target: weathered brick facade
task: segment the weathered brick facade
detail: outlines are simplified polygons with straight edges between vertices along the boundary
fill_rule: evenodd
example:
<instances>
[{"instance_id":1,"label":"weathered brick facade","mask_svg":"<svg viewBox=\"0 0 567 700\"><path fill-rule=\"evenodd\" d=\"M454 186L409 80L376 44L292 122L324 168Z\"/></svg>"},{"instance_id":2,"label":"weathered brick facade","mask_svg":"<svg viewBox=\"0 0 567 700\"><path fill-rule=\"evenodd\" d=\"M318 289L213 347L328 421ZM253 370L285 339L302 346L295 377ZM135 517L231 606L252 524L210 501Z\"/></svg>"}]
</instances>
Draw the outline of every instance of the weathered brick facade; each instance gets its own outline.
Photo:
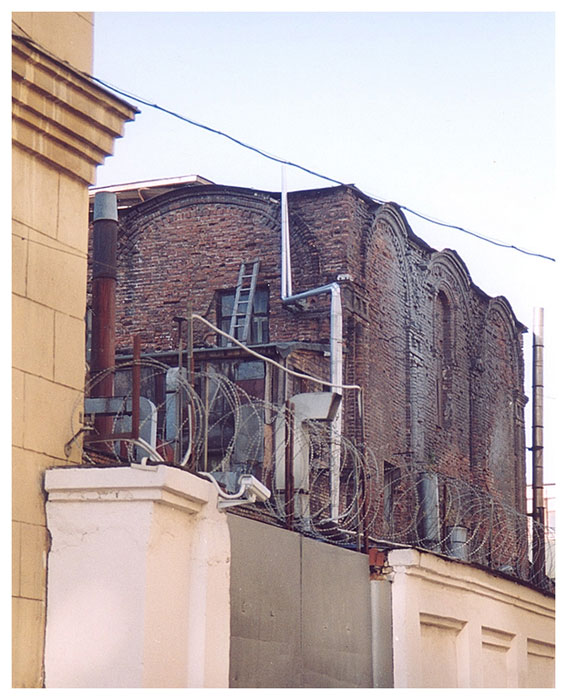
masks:
<instances>
[{"instance_id":1,"label":"weathered brick facade","mask_svg":"<svg viewBox=\"0 0 567 700\"><path fill-rule=\"evenodd\" d=\"M474 285L460 256L452 250L435 251L414 234L396 204L378 205L352 186L289 193L289 209L293 290L297 293L339 280L343 299L344 383L362 385L364 392L364 420L360 418L355 392L344 392L344 434L373 454L378 467L429 469L463 480L483 490L524 513L525 473L523 366L521 335L524 331L504 297L490 298ZM283 343L297 341L313 346L313 353L292 353L291 364L328 378L328 359L319 348L329 343L329 301L324 296L308 299L303 310L284 305L280 297L280 194L214 185L176 189L122 211L119 231L117 347L127 353L134 333L141 333L143 352L176 351L178 339L174 317L186 314L188 301L195 312L217 324L217 292L235 288L241 261L260 259L258 287L268 290L269 342ZM195 348L204 347L218 342L210 330L195 322ZM291 381L287 393L306 389Z\"/></svg>"}]
</instances>

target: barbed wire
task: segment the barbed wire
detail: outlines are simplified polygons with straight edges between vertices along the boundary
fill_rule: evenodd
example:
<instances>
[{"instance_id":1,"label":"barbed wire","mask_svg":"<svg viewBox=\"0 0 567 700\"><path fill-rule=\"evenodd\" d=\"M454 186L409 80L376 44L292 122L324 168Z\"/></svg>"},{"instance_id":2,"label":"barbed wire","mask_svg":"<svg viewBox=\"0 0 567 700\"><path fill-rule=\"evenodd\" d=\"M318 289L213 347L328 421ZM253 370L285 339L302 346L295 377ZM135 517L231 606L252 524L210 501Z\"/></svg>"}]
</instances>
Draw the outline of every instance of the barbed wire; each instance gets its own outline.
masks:
<instances>
[{"instance_id":1,"label":"barbed wire","mask_svg":"<svg viewBox=\"0 0 567 700\"><path fill-rule=\"evenodd\" d=\"M298 421L290 405L278 405L252 395L212 364L188 377L187 371L146 357L138 363L141 376L140 394L153 408L140 419L140 440L97 438L91 421L82 416L84 409L82 401L76 404L71 427L73 437L87 429L83 458L88 461L113 460L122 464L138 461L144 456L195 472L211 472L227 492L236 492L238 476L251 473L270 489L271 497L265 502L240 507L251 517L287 527L328 542L351 548L360 548L364 537L382 547L412 546L497 571L545 590L554 590L555 566L554 532L469 482L437 471L401 466L392 471L385 470L367 445L358 445L335 429L331 422L310 420ZM86 397L109 373L114 376L114 393L120 397L120 406L112 418L112 433L125 432L131 428L132 380L133 361L115 365L86 384ZM542 561L533 562L533 543L536 538L546 550ZM335 444L339 449L338 472L333 475L331 453Z\"/></svg>"}]
</instances>

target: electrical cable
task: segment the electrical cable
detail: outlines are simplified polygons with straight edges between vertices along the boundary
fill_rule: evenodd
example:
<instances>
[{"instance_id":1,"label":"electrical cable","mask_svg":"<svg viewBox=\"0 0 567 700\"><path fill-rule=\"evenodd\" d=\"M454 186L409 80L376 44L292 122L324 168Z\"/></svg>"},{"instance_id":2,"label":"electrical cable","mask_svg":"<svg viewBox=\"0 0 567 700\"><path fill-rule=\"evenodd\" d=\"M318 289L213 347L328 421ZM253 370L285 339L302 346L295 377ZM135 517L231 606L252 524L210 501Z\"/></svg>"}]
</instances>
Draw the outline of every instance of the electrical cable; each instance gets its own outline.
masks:
<instances>
[{"instance_id":1,"label":"electrical cable","mask_svg":"<svg viewBox=\"0 0 567 700\"><path fill-rule=\"evenodd\" d=\"M283 372L301 379L305 379L331 388L336 387L343 389L361 391L361 387L358 385L336 384L326 381L312 375L297 372L286 367L266 356L256 352L244 344L234 337L220 329L202 316L192 312L191 319L199 320L217 333L221 335L251 355L272 365L283 371Z\"/></svg>"},{"instance_id":2,"label":"electrical cable","mask_svg":"<svg viewBox=\"0 0 567 700\"><path fill-rule=\"evenodd\" d=\"M180 114L115 87L91 75L92 79L107 88L123 96L163 112L197 127L224 137L237 144L275 162L292 167L340 186L348 186L346 183L314 171L291 161L280 158L248 144L224 132L192 120ZM514 245L498 241L482 235L460 226L443 222L434 218L420 213L404 205L397 204L399 208L433 224L459 231L496 246L511 249L523 254L544 259L555 262L555 258L540 253L532 252ZM379 204L385 204L385 201L362 192Z\"/></svg>"},{"instance_id":3,"label":"electrical cable","mask_svg":"<svg viewBox=\"0 0 567 700\"><path fill-rule=\"evenodd\" d=\"M121 89L84 71L71 67L85 77L122 96L140 103L148 107L155 109L194 126L223 137L242 147L252 151L270 160L292 167L319 178L340 186L349 186L343 182L320 173L293 162L268 153L268 152L246 143L222 131L198 122L143 98ZM550 256L526 250L515 245L498 241L487 237L460 226L444 222L429 216L420 213L404 205L396 204L399 208L433 224L459 231L496 246L514 250L525 255L536 257L554 262L557 260ZM14 34L12 36L38 48L57 59L53 54L29 37L26 32L26 36ZM359 190L378 204L384 204L385 201ZM16 25L22 31L21 27Z\"/></svg>"},{"instance_id":4,"label":"electrical cable","mask_svg":"<svg viewBox=\"0 0 567 700\"><path fill-rule=\"evenodd\" d=\"M312 170L300 165L268 153L254 146L248 144L222 131L193 120L178 113L144 99L140 97L119 89L94 76L90 76L92 80L121 95L174 117L192 125L218 135L222 136L235 143L264 157L281 164L290 166L317 177L339 185L345 185L345 183Z\"/></svg>"},{"instance_id":5,"label":"electrical cable","mask_svg":"<svg viewBox=\"0 0 567 700\"><path fill-rule=\"evenodd\" d=\"M420 213L403 205L397 205L402 209L422 219L439 226L455 229L484 241L500 247L512 249L524 254L549 260L555 263L555 258L542 254L525 250L517 246L493 239L484 236L459 226L446 223L428 216Z\"/></svg>"}]
</instances>

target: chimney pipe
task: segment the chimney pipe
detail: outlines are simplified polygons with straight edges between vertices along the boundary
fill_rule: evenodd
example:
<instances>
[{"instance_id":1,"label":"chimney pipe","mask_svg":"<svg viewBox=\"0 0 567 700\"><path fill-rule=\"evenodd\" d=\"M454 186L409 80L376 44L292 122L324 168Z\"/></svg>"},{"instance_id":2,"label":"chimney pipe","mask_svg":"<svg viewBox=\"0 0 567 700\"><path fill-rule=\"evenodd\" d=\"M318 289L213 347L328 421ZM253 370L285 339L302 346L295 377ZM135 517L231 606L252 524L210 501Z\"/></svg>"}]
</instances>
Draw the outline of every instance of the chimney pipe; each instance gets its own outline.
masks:
<instances>
[{"instance_id":1,"label":"chimney pipe","mask_svg":"<svg viewBox=\"0 0 567 700\"><path fill-rule=\"evenodd\" d=\"M116 194L109 192L97 192L94 201L93 232L92 329L91 379L115 366L115 297L117 273L116 258L118 219ZM114 389L114 379L112 373L106 373L92 388L91 396L96 397L112 397Z\"/></svg>"}]
</instances>

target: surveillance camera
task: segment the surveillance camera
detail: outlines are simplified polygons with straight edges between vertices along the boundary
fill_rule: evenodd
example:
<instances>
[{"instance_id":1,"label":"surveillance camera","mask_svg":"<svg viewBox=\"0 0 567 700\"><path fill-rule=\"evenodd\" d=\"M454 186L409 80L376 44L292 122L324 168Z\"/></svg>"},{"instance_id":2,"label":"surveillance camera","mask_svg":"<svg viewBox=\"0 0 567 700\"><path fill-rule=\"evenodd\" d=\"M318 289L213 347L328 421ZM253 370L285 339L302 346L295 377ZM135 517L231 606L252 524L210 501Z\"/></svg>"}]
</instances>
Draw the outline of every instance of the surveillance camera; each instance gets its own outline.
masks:
<instances>
[{"instance_id":1,"label":"surveillance camera","mask_svg":"<svg viewBox=\"0 0 567 700\"><path fill-rule=\"evenodd\" d=\"M271 491L262 483L250 474L244 474L239 477L238 482L239 488L236 493L228 493L223 490L219 484L221 477L226 480L230 481L229 476L237 477L234 472L225 472L221 474L216 474L205 472L198 472L199 475L211 481L215 486L219 495L218 508L221 509L253 503L257 501L263 502L269 499L271 495Z\"/></svg>"},{"instance_id":2,"label":"surveillance camera","mask_svg":"<svg viewBox=\"0 0 567 700\"><path fill-rule=\"evenodd\" d=\"M249 497L251 501L259 501L264 502L270 498L271 492L268 488L252 475L249 474L245 474L240 477L239 484L244 487L246 495Z\"/></svg>"}]
</instances>

